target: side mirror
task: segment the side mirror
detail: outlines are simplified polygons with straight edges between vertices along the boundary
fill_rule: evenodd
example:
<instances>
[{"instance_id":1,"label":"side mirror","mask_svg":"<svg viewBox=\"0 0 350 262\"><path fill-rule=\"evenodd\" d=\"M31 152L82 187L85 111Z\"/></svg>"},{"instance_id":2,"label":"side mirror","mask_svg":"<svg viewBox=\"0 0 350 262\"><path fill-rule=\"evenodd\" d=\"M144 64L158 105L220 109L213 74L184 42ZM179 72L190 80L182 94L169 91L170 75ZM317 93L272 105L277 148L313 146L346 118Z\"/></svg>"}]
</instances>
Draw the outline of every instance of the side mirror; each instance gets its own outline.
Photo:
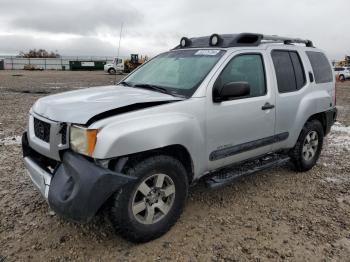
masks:
<instances>
[{"instance_id":1,"label":"side mirror","mask_svg":"<svg viewBox=\"0 0 350 262\"><path fill-rule=\"evenodd\" d=\"M228 83L227 83L221 87L219 86L215 86L213 90L213 101L216 102L220 102L235 99L233 98L248 96L250 93L250 86L248 82L230 82Z\"/></svg>"}]
</instances>

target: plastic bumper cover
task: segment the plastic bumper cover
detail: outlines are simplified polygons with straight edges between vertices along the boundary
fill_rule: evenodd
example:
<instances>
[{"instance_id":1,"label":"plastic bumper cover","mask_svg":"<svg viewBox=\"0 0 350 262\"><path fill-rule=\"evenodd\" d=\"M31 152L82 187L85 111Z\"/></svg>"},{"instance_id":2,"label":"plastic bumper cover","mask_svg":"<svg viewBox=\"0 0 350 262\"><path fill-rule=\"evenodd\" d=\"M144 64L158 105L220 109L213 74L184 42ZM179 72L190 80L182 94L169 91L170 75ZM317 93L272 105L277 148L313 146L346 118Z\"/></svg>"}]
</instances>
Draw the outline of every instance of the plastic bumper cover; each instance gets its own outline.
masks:
<instances>
[{"instance_id":1,"label":"plastic bumper cover","mask_svg":"<svg viewBox=\"0 0 350 262\"><path fill-rule=\"evenodd\" d=\"M98 166L81 155L69 151L63 152L62 162L58 164L54 171L51 173L39 164L36 158L37 152L31 153L32 149L28 145L25 140L27 134L24 134L22 141L23 152L25 165L32 180L41 193L48 202L50 206L58 215L70 220L78 222L85 222L89 221L112 194L120 189L124 185L137 179Z\"/></svg>"},{"instance_id":2,"label":"plastic bumper cover","mask_svg":"<svg viewBox=\"0 0 350 262\"><path fill-rule=\"evenodd\" d=\"M27 172L31 179L34 184L47 201L48 199L48 194L52 176L51 174L47 172L38 165L29 157L24 157L24 163L27 170Z\"/></svg>"}]
</instances>

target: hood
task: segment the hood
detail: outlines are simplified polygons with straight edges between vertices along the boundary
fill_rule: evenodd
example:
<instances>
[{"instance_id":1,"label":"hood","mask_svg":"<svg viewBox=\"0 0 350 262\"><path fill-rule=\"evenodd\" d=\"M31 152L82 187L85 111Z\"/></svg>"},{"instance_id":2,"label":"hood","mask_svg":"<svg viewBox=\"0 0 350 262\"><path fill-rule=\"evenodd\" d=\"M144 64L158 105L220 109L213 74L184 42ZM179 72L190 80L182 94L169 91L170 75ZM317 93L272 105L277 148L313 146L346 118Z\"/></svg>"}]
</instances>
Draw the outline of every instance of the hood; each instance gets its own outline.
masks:
<instances>
[{"instance_id":1,"label":"hood","mask_svg":"<svg viewBox=\"0 0 350 262\"><path fill-rule=\"evenodd\" d=\"M55 121L82 124L86 124L89 120L98 115L104 115L108 116L107 112L111 113L108 115L118 114L118 112L126 112L144 108L168 102L181 100L180 98L165 94L144 89L121 86L117 86L104 86L84 89L57 94L41 98L34 104L33 109L35 113L44 117ZM123 108L125 110L115 110Z\"/></svg>"}]
</instances>

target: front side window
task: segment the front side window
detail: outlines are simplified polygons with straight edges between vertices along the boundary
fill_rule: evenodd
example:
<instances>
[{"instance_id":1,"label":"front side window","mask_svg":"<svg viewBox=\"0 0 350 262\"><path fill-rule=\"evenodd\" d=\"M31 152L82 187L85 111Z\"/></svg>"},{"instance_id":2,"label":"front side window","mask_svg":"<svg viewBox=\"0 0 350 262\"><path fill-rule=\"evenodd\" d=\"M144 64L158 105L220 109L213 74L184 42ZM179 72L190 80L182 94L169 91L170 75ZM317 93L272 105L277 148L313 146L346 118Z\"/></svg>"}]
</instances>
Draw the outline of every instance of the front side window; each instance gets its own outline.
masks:
<instances>
[{"instance_id":1,"label":"front side window","mask_svg":"<svg viewBox=\"0 0 350 262\"><path fill-rule=\"evenodd\" d=\"M265 73L262 56L259 54L244 54L233 58L226 66L216 81L215 86L221 87L228 83L235 82L247 82L250 87L250 93L249 97L253 97L262 96L266 94L266 88Z\"/></svg>"},{"instance_id":2,"label":"front side window","mask_svg":"<svg viewBox=\"0 0 350 262\"><path fill-rule=\"evenodd\" d=\"M207 75L226 51L211 49L196 50L191 50L171 51L160 55L151 60L144 65L125 79L123 82L135 87L148 86L158 87L164 89L174 95L180 95L190 97L196 90Z\"/></svg>"},{"instance_id":3,"label":"front side window","mask_svg":"<svg viewBox=\"0 0 350 262\"><path fill-rule=\"evenodd\" d=\"M343 71L346 69L344 68L335 68L334 71L338 72Z\"/></svg>"}]
</instances>

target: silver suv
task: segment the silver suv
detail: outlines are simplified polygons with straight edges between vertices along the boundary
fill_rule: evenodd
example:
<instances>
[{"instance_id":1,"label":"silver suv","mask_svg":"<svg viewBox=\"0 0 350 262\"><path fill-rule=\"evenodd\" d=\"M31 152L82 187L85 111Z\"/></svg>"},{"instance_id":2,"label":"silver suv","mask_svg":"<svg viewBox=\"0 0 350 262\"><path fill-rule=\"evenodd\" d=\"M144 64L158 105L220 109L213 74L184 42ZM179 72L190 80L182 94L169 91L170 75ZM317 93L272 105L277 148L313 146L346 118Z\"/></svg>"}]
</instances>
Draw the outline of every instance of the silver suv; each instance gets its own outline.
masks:
<instances>
[{"instance_id":1,"label":"silver suv","mask_svg":"<svg viewBox=\"0 0 350 262\"><path fill-rule=\"evenodd\" d=\"M245 175L290 161L298 172L312 169L319 157L324 137L328 133L336 118L335 81L330 63L322 51L313 47L312 41L244 33L192 38L182 38L179 45L170 51L160 54L136 70L116 85L86 89L53 95L39 99L30 110L28 128L23 137L23 153L25 165L33 182L57 214L71 220L81 222L88 221L101 209L107 210L111 223L122 236L134 242L144 242L161 236L177 221L183 209L190 186L201 180L212 188L226 185Z\"/></svg>"}]
</instances>

